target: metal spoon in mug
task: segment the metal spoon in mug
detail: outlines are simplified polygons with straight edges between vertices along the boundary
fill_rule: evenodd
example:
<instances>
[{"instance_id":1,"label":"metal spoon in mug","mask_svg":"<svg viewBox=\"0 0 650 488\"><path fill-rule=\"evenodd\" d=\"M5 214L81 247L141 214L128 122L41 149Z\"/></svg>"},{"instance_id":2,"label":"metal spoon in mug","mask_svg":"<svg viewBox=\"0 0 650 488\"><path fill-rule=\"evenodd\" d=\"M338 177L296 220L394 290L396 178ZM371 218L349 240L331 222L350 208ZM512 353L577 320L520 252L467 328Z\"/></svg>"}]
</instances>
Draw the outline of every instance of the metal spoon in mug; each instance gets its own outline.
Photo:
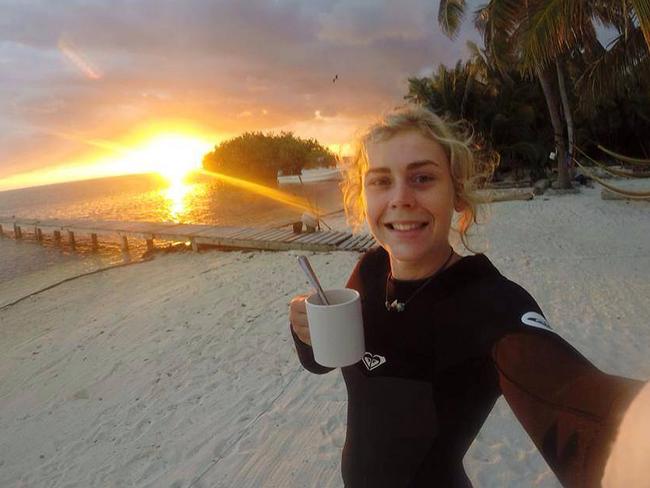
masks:
<instances>
[{"instance_id":1,"label":"metal spoon in mug","mask_svg":"<svg viewBox=\"0 0 650 488\"><path fill-rule=\"evenodd\" d=\"M323 304L330 305L325 294L315 273L314 272L308 259L306 256L299 256L298 258L299 264L302 269L306 275L310 283L316 290Z\"/></svg>"}]
</instances>

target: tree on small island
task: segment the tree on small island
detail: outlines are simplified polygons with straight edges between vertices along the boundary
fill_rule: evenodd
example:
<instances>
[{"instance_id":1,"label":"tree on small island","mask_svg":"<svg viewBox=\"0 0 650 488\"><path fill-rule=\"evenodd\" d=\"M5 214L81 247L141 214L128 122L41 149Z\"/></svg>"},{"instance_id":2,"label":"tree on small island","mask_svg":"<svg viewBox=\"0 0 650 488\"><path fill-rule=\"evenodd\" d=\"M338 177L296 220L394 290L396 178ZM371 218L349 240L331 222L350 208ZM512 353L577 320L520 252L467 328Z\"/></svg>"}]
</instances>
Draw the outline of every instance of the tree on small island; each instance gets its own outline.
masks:
<instances>
[{"instance_id":1,"label":"tree on small island","mask_svg":"<svg viewBox=\"0 0 650 488\"><path fill-rule=\"evenodd\" d=\"M280 134L256 132L247 132L239 136L228 140L216 146L214 150L206 155L203 160L204 169L252 180L275 180L279 170L285 175L292 174L299 174L304 167L332 166L336 164L336 158L333 153L321 145L314 139L303 139L295 136L290 132L281 132Z\"/></svg>"}]
</instances>

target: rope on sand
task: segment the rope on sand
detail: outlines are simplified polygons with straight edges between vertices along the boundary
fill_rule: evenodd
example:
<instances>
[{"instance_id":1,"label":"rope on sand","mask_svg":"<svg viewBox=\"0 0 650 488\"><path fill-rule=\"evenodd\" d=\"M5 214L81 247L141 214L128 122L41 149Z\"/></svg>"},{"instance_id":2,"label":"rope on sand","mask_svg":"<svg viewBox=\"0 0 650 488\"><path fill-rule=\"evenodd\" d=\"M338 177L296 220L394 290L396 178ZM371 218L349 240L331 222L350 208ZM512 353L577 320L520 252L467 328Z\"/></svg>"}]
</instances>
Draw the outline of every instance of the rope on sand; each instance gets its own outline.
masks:
<instances>
[{"instance_id":1,"label":"rope on sand","mask_svg":"<svg viewBox=\"0 0 650 488\"><path fill-rule=\"evenodd\" d=\"M0 311L10 307L26 299L51 289L67 282L83 277L91 275L112 269L141 263L152 260L154 258L144 258L137 261L128 262L109 266L67 278L41 289L19 298L12 302L1 306Z\"/></svg>"}]
</instances>

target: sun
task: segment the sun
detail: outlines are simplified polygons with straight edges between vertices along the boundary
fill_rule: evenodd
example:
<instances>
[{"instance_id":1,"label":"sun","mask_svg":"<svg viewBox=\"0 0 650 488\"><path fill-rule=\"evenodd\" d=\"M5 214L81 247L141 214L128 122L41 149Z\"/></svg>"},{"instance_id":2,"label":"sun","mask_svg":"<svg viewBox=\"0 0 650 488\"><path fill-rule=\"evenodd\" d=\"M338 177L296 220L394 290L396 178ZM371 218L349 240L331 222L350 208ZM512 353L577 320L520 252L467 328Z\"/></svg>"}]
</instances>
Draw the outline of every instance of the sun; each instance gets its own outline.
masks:
<instances>
[{"instance_id":1,"label":"sun","mask_svg":"<svg viewBox=\"0 0 650 488\"><path fill-rule=\"evenodd\" d=\"M136 160L151 171L161 175L171 182L181 181L192 172L201 169L203 156L211 150L213 146L204 140L194 137L176 134L159 134L146 142L132 154L130 159Z\"/></svg>"}]
</instances>

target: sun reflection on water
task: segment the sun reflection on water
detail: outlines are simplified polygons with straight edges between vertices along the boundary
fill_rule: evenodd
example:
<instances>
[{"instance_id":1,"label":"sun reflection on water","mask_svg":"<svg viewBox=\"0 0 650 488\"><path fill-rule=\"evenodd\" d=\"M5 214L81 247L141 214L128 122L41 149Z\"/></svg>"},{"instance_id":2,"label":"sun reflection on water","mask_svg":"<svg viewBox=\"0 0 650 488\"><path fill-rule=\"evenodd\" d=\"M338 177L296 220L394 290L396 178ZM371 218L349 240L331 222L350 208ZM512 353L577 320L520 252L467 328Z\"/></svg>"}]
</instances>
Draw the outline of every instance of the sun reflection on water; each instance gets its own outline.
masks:
<instances>
[{"instance_id":1,"label":"sun reflection on water","mask_svg":"<svg viewBox=\"0 0 650 488\"><path fill-rule=\"evenodd\" d=\"M166 210L170 221L179 222L182 216L188 214L191 209L187 198L192 194L194 184L190 184L180 180L170 181L170 186L169 186L160 190L165 200Z\"/></svg>"}]
</instances>

